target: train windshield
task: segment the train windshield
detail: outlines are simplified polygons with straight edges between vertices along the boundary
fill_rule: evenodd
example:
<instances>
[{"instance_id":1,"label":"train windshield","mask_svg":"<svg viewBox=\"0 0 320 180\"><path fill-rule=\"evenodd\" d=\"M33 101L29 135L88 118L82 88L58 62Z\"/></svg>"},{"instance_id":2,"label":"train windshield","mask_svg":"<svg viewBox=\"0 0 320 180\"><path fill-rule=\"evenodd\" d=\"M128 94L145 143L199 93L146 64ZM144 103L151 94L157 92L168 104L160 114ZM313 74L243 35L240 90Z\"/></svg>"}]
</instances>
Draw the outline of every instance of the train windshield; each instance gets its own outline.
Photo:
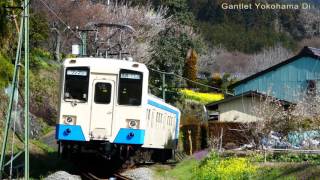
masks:
<instances>
[{"instance_id":1,"label":"train windshield","mask_svg":"<svg viewBox=\"0 0 320 180\"><path fill-rule=\"evenodd\" d=\"M121 71L120 69L119 91L118 98L118 104L121 105L130 105L137 106L141 105L142 94L143 74L140 72L130 70L126 70L122 69Z\"/></svg>"},{"instance_id":2,"label":"train windshield","mask_svg":"<svg viewBox=\"0 0 320 180\"><path fill-rule=\"evenodd\" d=\"M65 78L65 84L64 99L68 101L68 100L72 101L77 100L80 102L87 102L88 95L89 75L89 68L87 67L70 67L66 69Z\"/></svg>"}]
</instances>

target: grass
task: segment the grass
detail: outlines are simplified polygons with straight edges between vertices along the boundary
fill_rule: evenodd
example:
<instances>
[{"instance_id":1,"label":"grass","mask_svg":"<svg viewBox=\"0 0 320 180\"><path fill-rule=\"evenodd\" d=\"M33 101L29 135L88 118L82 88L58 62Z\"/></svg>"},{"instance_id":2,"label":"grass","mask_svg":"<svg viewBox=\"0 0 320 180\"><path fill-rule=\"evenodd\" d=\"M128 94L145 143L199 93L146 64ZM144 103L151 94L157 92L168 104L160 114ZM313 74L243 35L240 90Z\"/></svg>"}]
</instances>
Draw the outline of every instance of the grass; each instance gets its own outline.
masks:
<instances>
[{"instance_id":1,"label":"grass","mask_svg":"<svg viewBox=\"0 0 320 180\"><path fill-rule=\"evenodd\" d=\"M308 179L320 179L320 164L316 163L308 162L266 162L268 163L254 161L254 159L248 158L253 164L256 168L256 173L248 179L259 180L285 180ZM187 158L179 163L175 166L163 165L157 165L151 166L155 173L155 179L164 180L179 180L192 179L196 177L200 180L202 178L194 175L195 169L201 162L193 158ZM240 179L242 178L236 177L234 179ZM224 160L226 158L221 158Z\"/></svg>"},{"instance_id":2,"label":"grass","mask_svg":"<svg viewBox=\"0 0 320 180\"><path fill-rule=\"evenodd\" d=\"M73 173L75 170L71 162L64 160L58 157L57 151L53 148L45 144L38 140L30 140L30 179L42 179L52 173L61 170ZM13 166L22 165L24 162L24 156L22 153L14 162ZM23 144L17 140L16 141L14 148L14 152L16 153L23 149ZM10 138L8 146L7 144L6 158L6 162L10 159L11 153L11 140ZM19 171L22 176L23 174L24 173ZM8 169L5 170L8 172ZM0 142L2 144L1 139ZM11 136L8 137L11 138Z\"/></svg>"},{"instance_id":3,"label":"grass","mask_svg":"<svg viewBox=\"0 0 320 180\"><path fill-rule=\"evenodd\" d=\"M185 89L184 88L181 92L187 100L188 99L189 99L197 101L202 103L205 104L212 102L217 101L224 99L224 95L220 93L204 93L196 92L191 90Z\"/></svg>"},{"instance_id":4,"label":"grass","mask_svg":"<svg viewBox=\"0 0 320 180\"><path fill-rule=\"evenodd\" d=\"M168 166L161 166L157 165L153 166L153 170L155 171L156 179L166 179L179 180L192 179L192 171L198 164L200 162L193 158L188 158L179 163L174 167Z\"/></svg>"},{"instance_id":5,"label":"grass","mask_svg":"<svg viewBox=\"0 0 320 180\"><path fill-rule=\"evenodd\" d=\"M276 179L278 180L309 179L319 179L320 175L320 165L318 165L310 163L282 163L279 162L275 163L260 163L259 166L258 174L259 176L254 178L254 179L263 180L272 180Z\"/></svg>"},{"instance_id":6,"label":"grass","mask_svg":"<svg viewBox=\"0 0 320 180\"><path fill-rule=\"evenodd\" d=\"M36 146L42 150L47 153L52 153L56 152L56 150L46 144L43 143L43 142L36 140L31 140L32 143Z\"/></svg>"}]
</instances>

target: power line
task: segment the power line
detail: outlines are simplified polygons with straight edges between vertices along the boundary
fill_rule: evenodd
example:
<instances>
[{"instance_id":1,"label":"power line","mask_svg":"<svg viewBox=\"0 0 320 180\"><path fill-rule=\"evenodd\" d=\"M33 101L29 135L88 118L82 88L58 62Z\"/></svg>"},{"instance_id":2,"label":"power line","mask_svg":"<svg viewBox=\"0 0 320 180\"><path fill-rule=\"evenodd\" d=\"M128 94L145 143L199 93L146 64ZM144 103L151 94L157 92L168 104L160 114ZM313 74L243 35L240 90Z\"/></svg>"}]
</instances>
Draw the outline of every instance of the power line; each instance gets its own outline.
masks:
<instances>
[{"instance_id":1,"label":"power line","mask_svg":"<svg viewBox=\"0 0 320 180\"><path fill-rule=\"evenodd\" d=\"M59 16L54 12L54 10L49 7L48 4L47 4L42 0L38 0L54 15L54 17L55 15L57 19L63 24L68 28L66 29L69 29L76 37L80 38L76 32L72 30L70 26Z\"/></svg>"},{"instance_id":2,"label":"power line","mask_svg":"<svg viewBox=\"0 0 320 180\"><path fill-rule=\"evenodd\" d=\"M219 88L211 86L201 83L200 83L196 81L194 81L185 77L179 75L172 72L166 72L158 70L148 67L148 69L149 69L156 72L163 74L176 76L177 77L193 83L199 85L210 88L216 90L223 92L225 92L225 94L234 96L234 94L229 93L227 90L225 91Z\"/></svg>"}]
</instances>

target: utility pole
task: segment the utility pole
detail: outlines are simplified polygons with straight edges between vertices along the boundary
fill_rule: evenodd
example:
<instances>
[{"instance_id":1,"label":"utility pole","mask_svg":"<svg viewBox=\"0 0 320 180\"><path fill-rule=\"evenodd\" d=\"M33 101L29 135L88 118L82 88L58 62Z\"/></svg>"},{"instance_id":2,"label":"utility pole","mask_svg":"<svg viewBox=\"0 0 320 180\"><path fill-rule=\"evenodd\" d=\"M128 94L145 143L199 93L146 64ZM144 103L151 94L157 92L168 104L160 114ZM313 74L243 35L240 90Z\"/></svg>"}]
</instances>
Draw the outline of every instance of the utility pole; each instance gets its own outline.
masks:
<instances>
[{"instance_id":1,"label":"utility pole","mask_svg":"<svg viewBox=\"0 0 320 180\"><path fill-rule=\"evenodd\" d=\"M29 99L30 101L29 94L29 8L30 4L29 1L31 0L24 0L24 20L25 18L24 25L24 55L25 65L24 63L25 69L25 77L24 82L25 80L25 85L24 98L25 96L24 105L24 116L25 120L24 124L25 126L24 149L25 154L24 171L25 179L29 180L29 133L30 129L29 116Z\"/></svg>"},{"instance_id":2,"label":"utility pole","mask_svg":"<svg viewBox=\"0 0 320 180\"><path fill-rule=\"evenodd\" d=\"M167 74L163 73L162 76L162 97L165 102L166 100L166 95L165 92L166 94L165 89L166 88L165 75Z\"/></svg>"},{"instance_id":3,"label":"utility pole","mask_svg":"<svg viewBox=\"0 0 320 180\"><path fill-rule=\"evenodd\" d=\"M30 0L25 0L22 5L23 11L20 27L19 34L18 45L15 59L15 63L12 83L11 84L12 89L9 100L9 104L6 116L5 126L1 151L0 164L0 179L3 179L4 168L13 161L20 156L24 152L25 157L24 160L24 179L29 180L29 133L30 129L29 116L29 12ZM24 92L24 123L25 127L24 140L22 140L18 137L21 141L24 141L24 150L17 153L9 162L5 164L6 148L8 144L8 138L9 130L11 125L13 105L15 99L19 98L14 96L19 94L17 93L19 81L18 83L18 78L20 67L21 54L23 42L24 38L24 83L25 87ZM17 99L14 103L18 103Z\"/></svg>"},{"instance_id":4,"label":"utility pole","mask_svg":"<svg viewBox=\"0 0 320 180\"><path fill-rule=\"evenodd\" d=\"M80 31L81 43L80 55L83 57L87 56L87 32L89 31L93 31L91 30L78 30Z\"/></svg>"}]
</instances>

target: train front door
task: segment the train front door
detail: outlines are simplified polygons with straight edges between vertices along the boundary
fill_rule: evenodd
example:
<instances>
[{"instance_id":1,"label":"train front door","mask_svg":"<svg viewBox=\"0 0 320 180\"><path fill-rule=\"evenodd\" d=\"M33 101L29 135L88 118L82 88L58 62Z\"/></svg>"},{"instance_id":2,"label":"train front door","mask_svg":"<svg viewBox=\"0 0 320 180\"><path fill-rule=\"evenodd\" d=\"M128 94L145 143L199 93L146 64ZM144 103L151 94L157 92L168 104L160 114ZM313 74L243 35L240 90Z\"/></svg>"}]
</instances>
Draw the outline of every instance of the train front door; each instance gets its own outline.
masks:
<instances>
[{"instance_id":1,"label":"train front door","mask_svg":"<svg viewBox=\"0 0 320 180\"><path fill-rule=\"evenodd\" d=\"M91 113L90 131L91 139L98 140L104 140L111 136L112 132L113 111L114 105L114 93L115 85L114 81L110 80L94 80L93 83Z\"/></svg>"}]
</instances>

